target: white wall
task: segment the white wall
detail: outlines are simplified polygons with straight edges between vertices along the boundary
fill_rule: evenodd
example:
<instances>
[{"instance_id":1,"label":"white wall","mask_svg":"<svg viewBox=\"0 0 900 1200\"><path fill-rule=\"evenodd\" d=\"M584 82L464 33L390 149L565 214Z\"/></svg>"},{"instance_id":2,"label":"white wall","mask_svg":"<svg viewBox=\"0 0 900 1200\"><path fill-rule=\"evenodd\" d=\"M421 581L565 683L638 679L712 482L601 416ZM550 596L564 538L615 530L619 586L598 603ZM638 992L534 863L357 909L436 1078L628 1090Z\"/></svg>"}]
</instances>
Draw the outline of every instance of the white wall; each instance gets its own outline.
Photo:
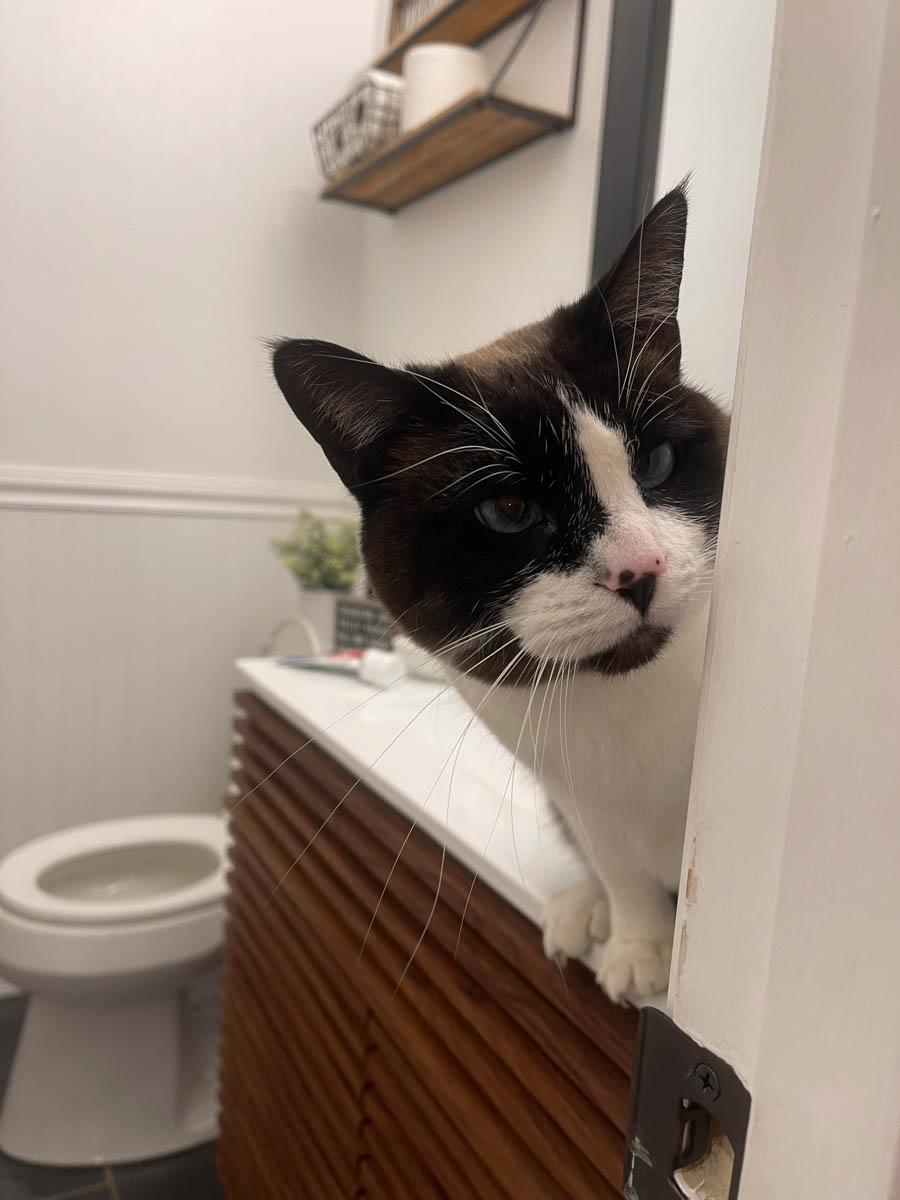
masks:
<instances>
[{"instance_id":1,"label":"white wall","mask_svg":"<svg viewBox=\"0 0 900 1200\"><path fill-rule=\"evenodd\" d=\"M286 0L78 0L38 0L0 7L0 229L3 283L0 299L0 716L0 855L14 844L66 823L140 811L217 807L227 778L231 664L236 655L258 652L273 622L295 603L293 583L268 546L302 500L326 505L341 493L319 451L290 414L271 380L261 338L307 329L312 321L352 340L357 326L362 219L354 209L320 205L308 129L370 54L375 22L370 0L327 7Z\"/></svg>"},{"instance_id":2,"label":"white wall","mask_svg":"<svg viewBox=\"0 0 900 1200\"><path fill-rule=\"evenodd\" d=\"M900 1197L900 1028L898 1024L900 876L900 741L896 731L900 664L895 598L900 584L900 408L900 346L895 332L900 300L900 159L900 0L876 0L862 7L850 0L780 0L776 56L749 286L688 828L690 884L683 889L669 1003L677 1023L729 1060L749 1086L753 1100L741 1200L859 1196L880 1200Z\"/></svg>"},{"instance_id":3,"label":"white wall","mask_svg":"<svg viewBox=\"0 0 900 1200\"><path fill-rule=\"evenodd\" d=\"M733 390L768 90L776 0L673 0L657 184L662 193L691 171L691 209L680 310L685 369L697 382L730 403Z\"/></svg>"},{"instance_id":4,"label":"white wall","mask_svg":"<svg viewBox=\"0 0 900 1200\"><path fill-rule=\"evenodd\" d=\"M304 329L314 321L350 338L356 329L362 222L355 209L320 204L308 130L370 54L374 28L372 0L351 0L337 7L286 0L78 0L3 4L0 19L0 138L3 144L3 183L0 193L4 283L0 312L0 386L4 399L0 454L8 462L259 477L331 479L327 466L300 431L269 381L262 338Z\"/></svg>"},{"instance_id":5,"label":"white wall","mask_svg":"<svg viewBox=\"0 0 900 1200\"><path fill-rule=\"evenodd\" d=\"M285 526L278 518L252 519L224 511L210 518L182 509L178 514L18 509L0 513L0 556L3 683L0 700L3 753L0 757L0 855L25 840L65 825L106 817L177 811L215 810L220 804L227 781L232 660L239 653L258 652L267 630L294 604L293 582L271 553L267 540Z\"/></svg>"},{"instance_id":6,"label":"white wall","mask_svg":"<svg viewBox=\"0 0 900 1200\"><path fill-rule=\"evenodd\" d=\"M610 6L608 0L588 0L579 119L574 129L542 140L416 203L395 216L366 216L365 269L359 346L369 353L392 359L440 357L474 347L515 326L539 318L561 302L574 298L586 285L592 249L596 182L605 96ZM551 44L557 76L567 71L570 47L556 38Z\"/></svg>"}]
</instances>

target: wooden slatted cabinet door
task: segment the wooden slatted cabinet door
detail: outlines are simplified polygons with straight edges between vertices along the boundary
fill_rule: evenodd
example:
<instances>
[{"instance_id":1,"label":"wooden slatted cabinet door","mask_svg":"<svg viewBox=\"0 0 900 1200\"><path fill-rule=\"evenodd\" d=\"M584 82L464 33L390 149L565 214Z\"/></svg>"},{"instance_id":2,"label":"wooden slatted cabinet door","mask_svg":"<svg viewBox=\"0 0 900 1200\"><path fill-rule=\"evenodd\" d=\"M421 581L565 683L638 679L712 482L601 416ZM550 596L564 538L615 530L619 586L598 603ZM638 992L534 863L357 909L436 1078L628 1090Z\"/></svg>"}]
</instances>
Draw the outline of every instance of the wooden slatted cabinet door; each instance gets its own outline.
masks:
<instances>
[{"instance_id":1,"label":"wooden slatted cabinet door","mask_svg":"<svg viewBox=\"0 0 900 1200\"><path fill-rule=\"evenodd\" d=\"M233 807L222 1083L221 1171L230 1200L268 1200L370 1196L393 1200L433 1197L454 1200L611 1200L619 1193L635 1015L610 1006L580 965L569 966L566 981L543 956L537 929L487 888L474 887L472 873L450 858L442 866L439 847L312 745L286 762L303 736L252 695L240 694L235 780L244 798Z\"/></svg>"}]
</instances>

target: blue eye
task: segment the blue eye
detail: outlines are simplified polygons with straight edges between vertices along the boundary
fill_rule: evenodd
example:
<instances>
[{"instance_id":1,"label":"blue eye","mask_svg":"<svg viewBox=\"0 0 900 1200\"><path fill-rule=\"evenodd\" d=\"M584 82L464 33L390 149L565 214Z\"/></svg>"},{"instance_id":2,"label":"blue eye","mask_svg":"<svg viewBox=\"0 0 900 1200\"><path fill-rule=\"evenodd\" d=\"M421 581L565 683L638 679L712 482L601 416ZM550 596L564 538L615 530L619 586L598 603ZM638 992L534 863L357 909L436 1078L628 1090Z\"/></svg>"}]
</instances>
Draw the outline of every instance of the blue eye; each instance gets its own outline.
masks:
<instances>
[{"instance_id":1,"label":"blue eye","mask_svg":"<svg viewBox=\"0 0 900 1200\"><path fill-rule=\"evenodd\" d=\"M519 495L509 494L483 501L475 509L475 515L483 525L497 533L511 534L523 532L538 524L543 518L544 514L540 505Z\"/></svg>"},{"instance_id":2,"label":"blue eye","mask_svg":"<svg viewBox=\"0 0 900 1200\"><path fill-rule=\"evenodd\" d=\"M648 453L644 453L639 457L635 467L635 474L637 481L641 487L647 490L660 486L671 476L675 466L675 452L671 442L665 441L660 443Z\"/></svg>"}]
</instances>

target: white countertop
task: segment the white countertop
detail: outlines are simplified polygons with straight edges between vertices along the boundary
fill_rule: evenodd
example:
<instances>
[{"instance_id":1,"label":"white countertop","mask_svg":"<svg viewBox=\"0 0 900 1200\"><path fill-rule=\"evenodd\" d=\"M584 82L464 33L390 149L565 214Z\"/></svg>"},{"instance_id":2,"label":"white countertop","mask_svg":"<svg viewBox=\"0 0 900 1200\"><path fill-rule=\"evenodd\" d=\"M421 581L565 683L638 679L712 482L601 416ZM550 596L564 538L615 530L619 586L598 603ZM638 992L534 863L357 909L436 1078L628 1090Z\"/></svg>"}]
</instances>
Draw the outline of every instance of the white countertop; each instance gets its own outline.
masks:
<instances>
[{"instance_id":1,"label":"white countertop","mask_svg":"<svg viewBox=\"0 0 900 1200\"><path fill-rule=\"evenodd\" d=\"M525 915L536 922L548 895L582 877L585 870L555 825L533 775L511 757L450 686L406 678L380 691L349 676L282 666L274 659L242 659L236 663L242 682L291 723L438 842Z\"/></svg>"}]
</instances>

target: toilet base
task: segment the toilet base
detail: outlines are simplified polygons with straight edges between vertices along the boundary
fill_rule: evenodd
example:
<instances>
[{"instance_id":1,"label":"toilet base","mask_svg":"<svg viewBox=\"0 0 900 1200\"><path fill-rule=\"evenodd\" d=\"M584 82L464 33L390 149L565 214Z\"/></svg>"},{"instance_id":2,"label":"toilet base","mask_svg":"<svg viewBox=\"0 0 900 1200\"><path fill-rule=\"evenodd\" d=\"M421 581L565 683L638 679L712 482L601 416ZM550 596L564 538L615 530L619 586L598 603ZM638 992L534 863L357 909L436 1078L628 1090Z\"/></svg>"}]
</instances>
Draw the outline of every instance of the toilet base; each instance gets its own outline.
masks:
<instances>
[{"instance_id":1,"label":"toilet base","mask_svg":"<svg viewBox=\"0 0 900 1200\"><path fill-rule=\"evenodd\" d=\"M85 1166L159 1157L213 1139L217 1134L215 1105L217 1081L218 971L206 973L191 989L111 1000L31 996L0 1117L0 1150L14 1158L44 1165Z\"/></svg>"}]
</instances>

